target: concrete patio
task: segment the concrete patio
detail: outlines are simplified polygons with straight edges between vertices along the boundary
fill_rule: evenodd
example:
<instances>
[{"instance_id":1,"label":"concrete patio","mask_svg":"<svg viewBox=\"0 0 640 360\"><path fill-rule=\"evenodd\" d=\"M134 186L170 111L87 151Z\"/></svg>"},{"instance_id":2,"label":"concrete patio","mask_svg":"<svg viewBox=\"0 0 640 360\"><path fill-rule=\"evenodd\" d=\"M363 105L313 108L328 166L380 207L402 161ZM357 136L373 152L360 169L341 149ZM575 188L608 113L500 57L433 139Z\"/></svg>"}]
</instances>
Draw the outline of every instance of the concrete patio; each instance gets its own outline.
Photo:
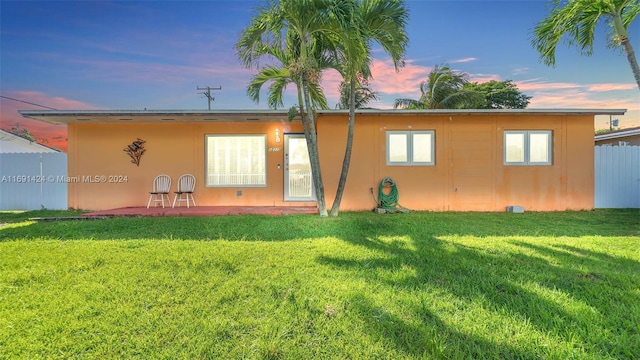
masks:
<instances>
[{"instance_id":1,"label":"concrete patio","mask_svg":"<svg viewBox=\"0 0 640 360\"><path fill-rule=\"evenodd\" d=\"M177 207L173 208L169 207L152 207L148 208L144 207L129 207L89 212L82 215L84 217L156 217L171 216L175 217L180 216L214 216L255 214L260 215L272 215L276 216L280 215L301 214L317 214L317 207L279 206L197 206L195 207Z\"/></svg>"}]
</instances>

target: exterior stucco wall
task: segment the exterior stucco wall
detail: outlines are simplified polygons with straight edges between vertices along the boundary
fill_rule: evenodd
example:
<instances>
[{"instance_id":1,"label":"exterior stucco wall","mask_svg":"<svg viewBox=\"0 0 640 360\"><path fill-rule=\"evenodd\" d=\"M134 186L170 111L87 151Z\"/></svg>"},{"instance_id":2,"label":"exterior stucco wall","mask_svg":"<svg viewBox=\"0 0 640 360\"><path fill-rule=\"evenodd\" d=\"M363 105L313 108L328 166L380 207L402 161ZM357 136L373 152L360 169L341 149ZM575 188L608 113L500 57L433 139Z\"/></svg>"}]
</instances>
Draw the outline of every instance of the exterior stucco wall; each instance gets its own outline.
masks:
<instances>
[{"instance_id":1,"label":"exterior stucco wall","mask_svg":"<svg viewBox=\"0 0 640 360\"><path fill-rule=\"evenodd\" d=\"M276 143L273 135L276 128L283 132L302 132L301 123L252 123L219 123L103 124L70 124L68 130L69 142L69 208L97 210L114 208L146 206L154 177L159 174L166 174L172 177L172 192L176 187L177 178L184 173L190 173L196 176L195 200L199 206L225 205L229 206L264 205L268 206L311 205L316 203L283 202L283 142ZM267 146L271 151L267 151L267 187L232 187L226 188L205 186L205 137L210 134L267 134ZM145 140L146 153L142 156L139 167L131 162L131 158L122 150L138 138ZM95 178L96 176L106 178L106 182L82 182L85 177ZM118 182L125 177L126 181Z\"/></svg>"},{"instance_id":2,"label":"exterior stucco wall","mask_svg":"<svg viewBox=\"0 0 640 360\"><path fill-rule=\"evenodd\" d=\"M375 206L370 193L371 187L377 195L379 181L388 176L394 179L398 187L400 204L413 210L448 211L504 211L508 205L519 205L530 211L544 211L592 209L594 205L593 146L593 117L578 115L537 116L529 115L435 115L422 117L402 116L394 117L357 116L351 168L341 209L346 210L366 210ZM387 166L385 158L385 134L386 130L435 130L435 166ZM553 130L553 164L548 166L507 166L503 164L504 130ZM319 144L327 201L331 203L336 190L346 137L346 116L325 116L319 123Z\"/></svg>"},{"instance_id":3,"label":"exterior stucco wall","mask_svg":"<svg viewBox=\"0 0 640 360\"><path fill-rule=\"evenodd\" d=\"M398 186L401 204L413 210L445 211L504 211L509 204L522 206L528 211L539 211L593 209L594 203L593 115L562 115L500 114L496 115L460 114L397 115L359 114L356 119L354 143L348 180L342 202L341 210L369 210L376 207L370 190L377 194L379 182L386 176L392 177ZM162 173L170 175L175 183L180 174L191 173L197 177L195 196L198 206L226 205L285 206L315 205L311 202L284 202L284 134L303 132L300 122L269 122L199 123L181 122L175 123L69 124L69 178L74 179L104 177L106 182L72 182L68 183L69 208L98 210L121 207L146 206L153 178ZM205 187L205 138L206 134L267 134L267 187ZM318 143L327 203L330 208L335 195L345 149L348 116L344 114L321 114L318 120ZM539 130L553 130L553 164L548 166L507 166L503 164L504 130ZM386 130L433 130L435 134L435 166L386 166ZM137 167L122 149L138 138L145 140L146 151ZM276 128L280 130L283 141L276 144L274 133Z\"/></svg>"}]
</instances>

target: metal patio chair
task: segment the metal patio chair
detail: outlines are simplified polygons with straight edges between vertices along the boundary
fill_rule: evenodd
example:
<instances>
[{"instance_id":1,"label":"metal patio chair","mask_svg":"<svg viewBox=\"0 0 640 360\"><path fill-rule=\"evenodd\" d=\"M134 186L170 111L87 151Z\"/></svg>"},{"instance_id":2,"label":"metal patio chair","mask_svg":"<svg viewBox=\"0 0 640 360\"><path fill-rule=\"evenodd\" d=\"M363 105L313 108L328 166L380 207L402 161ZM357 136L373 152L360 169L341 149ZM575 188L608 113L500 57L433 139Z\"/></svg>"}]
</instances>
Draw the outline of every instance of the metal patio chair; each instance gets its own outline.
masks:
<instances>
[{"instance_id":1,"label":"metal patio chair","mask_svg":"<svg viewBox=\"0 0 640 360\"><path fill-rule=\"evenodd\" d=\"M171 177L163 174L156 176L153 182L153 186L149 199L147 207L149 209L151 202L154 202L154 206L156 206L159 201L164 209L165 205L165 196L167 201L167 206L171 204L169 195L171 186Z\"/></svg>"},{"instance_id":2,"label":"metal patio chair","mask_svg":"<svg viewBox=\"0 0 640 360\"><path fill-rule=\"evenodd\" d=\"M190 200L193 204L193 206L196 206L195 200L193 195L195 187L196 179L194 175L188 174L184 174L179 177L177 185L178 186L177 191L174 191L175 195L172 207L175 207L177 201L179 207L180 202L186 202L188 208L189 208Z\"/></svg>"}]
</instances>

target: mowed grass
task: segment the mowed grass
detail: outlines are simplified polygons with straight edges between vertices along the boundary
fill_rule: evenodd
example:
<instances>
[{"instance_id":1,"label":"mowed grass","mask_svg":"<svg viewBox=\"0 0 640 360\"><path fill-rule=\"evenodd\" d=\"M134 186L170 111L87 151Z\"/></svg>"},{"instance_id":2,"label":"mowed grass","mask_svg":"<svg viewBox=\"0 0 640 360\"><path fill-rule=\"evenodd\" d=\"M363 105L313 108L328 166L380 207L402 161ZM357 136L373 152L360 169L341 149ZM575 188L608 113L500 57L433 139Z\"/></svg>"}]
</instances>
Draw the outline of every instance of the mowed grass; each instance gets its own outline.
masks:
<instances>
[{"instance_id":1,"label":"mowed grass","mask_svg":"<svg viewBox=\"0 0 640 360\"><path fill-rule=\"evenodd\" d=\"M503 213L416 213L402 214L344 213L338 218L321 219L314 215L151 218L119 218L100 220L33 222L30 217L78 215L70 212L0 213L0 287L0 358L32 358L311 359L482 359L640 359L640 210L598 210L581 212L507 214Z\"/></svg>"}]
</instances>

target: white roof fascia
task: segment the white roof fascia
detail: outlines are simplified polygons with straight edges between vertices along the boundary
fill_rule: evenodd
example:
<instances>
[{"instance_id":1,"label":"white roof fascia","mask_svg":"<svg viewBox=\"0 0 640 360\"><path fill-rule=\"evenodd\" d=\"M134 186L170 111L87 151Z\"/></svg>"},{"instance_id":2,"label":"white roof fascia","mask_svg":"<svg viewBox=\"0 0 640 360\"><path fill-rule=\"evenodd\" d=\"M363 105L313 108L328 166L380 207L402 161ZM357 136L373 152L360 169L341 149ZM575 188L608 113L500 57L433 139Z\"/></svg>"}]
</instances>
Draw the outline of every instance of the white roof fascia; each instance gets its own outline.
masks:
<instances>
[{"instance_id":1,"label":"white roof fascia","mask_svg":"<svg viewBox=\"0 0 640 360\"><path fill-rule=\"evenodd\" d=\"M288 110L248 110L228 109L226 110L19 110L20 114L24 117L55 124L94 123L113 123L122 121L159 123L168 122L209 122L282 121L288 118ZM514 115L623 115L627 109L436 109L432 110L376 109L362 109L356 111L356 114L378 116L410 116L433 115ZM348 114L348 110L316 110L320 114Z\"/></svg>"},{"instance_id":2,"label":"white roof fascia","mask_svg":"<svg viewBox=\"0 0 640 360\"><path fill-rule=\"evenodd\" d=\"M0 129L0 143L4 143L4 145L0 146L0 153L14 152L23 153L57 152L61 152L60 151L22 137L4 130ZM7 151L8 148L14 149L21 148L17 151ZM17 142L14 145L13 142Z\"/></svg>"},{"instance_id":3,"label":"white roof fascia","mask_svg":"<svg viewBox=\"0 0 640 360\"><path fill-rule=\"evenodd\" d=\"M563 114L606 115L624 115L627 109L549 109L537 108L535 109L431 109L417 110L395 109L356 109L356 114L385 115L398 115L441 114L445 115L452 114L464 115L469 114L484 114L488 115L503 114L548 114L559 115ZM344 113L348 114L349 110L316 110L321 114L339 114Z\"/></svg>"},{"instance_id":4,"label":"white roof fascia","mask_svg":"<svg viewBox=\"0 0 640 360\"><path fill-rule=\"evenodd\" d=\"M598 141L612 139L637 135L640 135L640 128L632 128L634 129L624 130L620 130L612 133L600 134L595 136L595 141Z\"/></svg>"}]
</instances>

